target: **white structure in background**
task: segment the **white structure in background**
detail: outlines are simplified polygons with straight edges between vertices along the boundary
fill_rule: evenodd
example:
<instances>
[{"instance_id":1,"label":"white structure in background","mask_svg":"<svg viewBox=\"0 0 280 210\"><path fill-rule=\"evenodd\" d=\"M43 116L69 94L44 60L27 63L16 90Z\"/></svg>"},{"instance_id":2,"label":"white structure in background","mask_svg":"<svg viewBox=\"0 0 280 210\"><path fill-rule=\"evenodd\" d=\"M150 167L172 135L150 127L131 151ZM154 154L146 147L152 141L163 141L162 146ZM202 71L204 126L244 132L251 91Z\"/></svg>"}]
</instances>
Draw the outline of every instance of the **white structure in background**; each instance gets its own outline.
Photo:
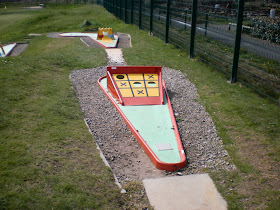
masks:
<instances>
[{"instance_id":1,"label":"white structure in background","mask_svg":"<svg viewBox=\"0 0 280 210\"><path fill-rule=\"evenodd\" d=\"M13 44L0 45L0 57L4 57L9 55L15 47L16 45L16 43L11 43Z\"/></svg>"}]
</instances>

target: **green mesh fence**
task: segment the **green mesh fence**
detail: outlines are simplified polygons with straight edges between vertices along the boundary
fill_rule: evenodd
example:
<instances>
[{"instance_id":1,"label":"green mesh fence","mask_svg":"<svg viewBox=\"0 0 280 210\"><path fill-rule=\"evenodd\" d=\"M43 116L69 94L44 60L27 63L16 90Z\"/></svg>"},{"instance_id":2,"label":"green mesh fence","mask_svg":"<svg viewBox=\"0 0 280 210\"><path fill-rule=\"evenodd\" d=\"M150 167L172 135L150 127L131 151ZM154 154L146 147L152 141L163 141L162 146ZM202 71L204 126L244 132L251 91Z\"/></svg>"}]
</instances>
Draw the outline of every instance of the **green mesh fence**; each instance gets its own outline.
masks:
<instances>
[{"instance_id":1,"label":"green mesh fence","mask_svg":"<svg viewBox=\"0 0 280 210\"><path fill-rule=\"evenodd\" d=\"M24 3L58 3L81 4L97 4L103 6L111 13L121 20L129 24L134 24L143 30L150 30L151 22L153 26L151 33L165 41L166 39L166 22L167 12L169 12L170 17L168 35L168 42L181 49L188 52L190 51L190 39L192 20L192 1L188 0L180 1L171 1L170 11L167 11L167 0L159 1L154 0L152 11L153 11L152 22L150 18L151 6L151 0L57 0L43 1L25 0ZM197 58L223 73L230 79L233 62L233 52L235 43L237 6L236 1L229 1L221 0L215 1L198 0L198 12L197 14L194 53ZM239 55L238 80L247 86L251 88L260 95L268 97L279 104L280 92L280 45L272 42L264 41L255 37L260 34L254 35L261 29L253 24L258 23L249 11L245 11L242 29L241 49ZM273 40L280 36L280 30L275 36L269 39ZM141 1L141 11L140 8L140 1Z\"/></svg>"}]
</instances>

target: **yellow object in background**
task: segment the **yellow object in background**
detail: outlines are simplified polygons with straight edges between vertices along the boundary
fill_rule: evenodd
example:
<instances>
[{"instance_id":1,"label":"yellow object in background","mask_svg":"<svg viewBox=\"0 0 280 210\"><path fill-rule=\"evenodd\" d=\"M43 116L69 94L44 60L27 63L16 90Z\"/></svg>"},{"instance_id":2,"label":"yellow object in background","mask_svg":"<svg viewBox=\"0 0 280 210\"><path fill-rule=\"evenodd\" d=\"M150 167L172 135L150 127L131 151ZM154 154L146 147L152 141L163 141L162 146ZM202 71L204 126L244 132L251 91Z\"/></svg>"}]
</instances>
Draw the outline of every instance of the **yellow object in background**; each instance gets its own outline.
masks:
<instances>
[{"instance_id":1,"label":"yellow object in background","mask_svg":"<svg viewBox=\"0 0 280 210\"><path fill-rule=\"evenodd\" d=\"M98 28L98 34L97 39L99 40L103 40L101 41L107 43L114 42L111 40L114 40L114 37L112 28Z\"/></svg>"},{"instance_id":2,"label":"yellow object in background","mask_svg":"<svg viewBox=\"0 0 280 210\"><path fill-rule=\"evenodd\" d=\"M114 41L112 39L107 36L103 36L102 38L102 42L107 43L111 43Z\"/></svg>"}]
</instances>

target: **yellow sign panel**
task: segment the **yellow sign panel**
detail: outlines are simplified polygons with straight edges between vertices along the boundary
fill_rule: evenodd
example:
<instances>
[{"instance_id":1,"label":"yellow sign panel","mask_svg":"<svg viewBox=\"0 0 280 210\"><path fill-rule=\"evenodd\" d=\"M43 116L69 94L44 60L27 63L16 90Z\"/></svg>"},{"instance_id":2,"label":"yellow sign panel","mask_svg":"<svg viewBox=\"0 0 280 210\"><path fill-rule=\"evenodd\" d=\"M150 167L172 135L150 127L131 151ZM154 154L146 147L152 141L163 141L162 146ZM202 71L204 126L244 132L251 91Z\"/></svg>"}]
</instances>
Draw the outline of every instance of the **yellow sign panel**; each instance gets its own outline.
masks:
<instances>
[{"instance_id":1,"label":"yellow sign panel","mask_svg":"<svg viewBox=\"0 0 280 210\"><path fill-rule=\"evenodd\" d=\"M128 88L130 88L130 85L128 81L116 81L116 83L119 89Z\"/></svg>"},{"instance_id":2,"label":"yellow sign panel","mask_svg":"<svg viewBox=\"0 0 280 210\"><path fill-rule=\"evenodd\" d=\"M103 43L113 43L113 40L112 39L107 37L103 37L102 40Z\"/></svg>"},{"instance_id":3,"label":"yellow sign panel","mask_svg":"<svg viewBox=\"0 0 280 210\"><path fill-rule=\"evenodd\" d=\"M132 88L145 88L145 86L144 81L141 81L137 80L139 81L130 81L130 83L132 86Z\"/></svg>"},{"instance_id":4,"label":"yellow sign panel","mask_svg":"<svg viewBox=\"0 0 280 210\"><path fill-rule=\"evenodd\" d=\"M146 87L149 88L158 87L158 81L145 81Z\"/></svg>"},{"instance_id":5,"label":"yellow sign panel","mask_svg":"<svg viewBox=\"0 0 280 210\"><path fill-rule=\"evenodd\" d=\"M128 80L127 77L127 75L125 74L113 74L113 77L115 81L122 80L123 81L124 80Z\"/></svg>"},{"instance_id":6,"label":"yellow sign panel","mask_svg":"<svg viewBox=\"0 0 280 210\"><path fill-rule=\"evenodd\" d=\"M147 93L145 89L146 88L134 88L132 90L135 98L136 97L147 97Z\"/></svg>"},{"instance_id":7,"label":"yellow sign panel","mask_svg":"<svg viewBox=\"0 0 280 210\"><path fill-rule=\"evenodd\" d=\"M123 97L152 97L159 96L159 92L158 75L156 74L113 74L113 77L122 96Z\"/></svg>"},{"instance_id":8,"label":"yellow sign panel","mask_svg":"<svg viewBox=\"0 0 280 210\"><path fill-rule=\"evenodd\" d=\"M133 97L133 95L131 91L131 89L119 89L121 93L122 97Z\"/></svg>"},{"instance_id":9,"label":"yellow sign panel","mask_svg":"<svg viewBox=\"0 0 280 210\"><path fill-rule=\"evenodd\" d=\"M127 74L129 78L129 80L134 80L138 81L142 80L143 82L144 79L143 74Z\"/></svg>"},{"instance_id":10,"label":"yellow sign panel","mask_svg":"<svg viewBox=\"0 0 280 210\"><path fill-rule=\"evenodd\" d=\"M157 80L158 82L158 74L144 74L144 75L146 81L149 80Z\"/></svg>"},{"instance_id":11,"label":"yellow sign panel","mask_svg":"<svg viewBox=\"0 0 280 210\"><path fill-rule=\"evenodd\" d=\"M152 97L153 96L159 96L159 93L158 88L147 88L148 95Z\"/></svg>"}]
</instances>

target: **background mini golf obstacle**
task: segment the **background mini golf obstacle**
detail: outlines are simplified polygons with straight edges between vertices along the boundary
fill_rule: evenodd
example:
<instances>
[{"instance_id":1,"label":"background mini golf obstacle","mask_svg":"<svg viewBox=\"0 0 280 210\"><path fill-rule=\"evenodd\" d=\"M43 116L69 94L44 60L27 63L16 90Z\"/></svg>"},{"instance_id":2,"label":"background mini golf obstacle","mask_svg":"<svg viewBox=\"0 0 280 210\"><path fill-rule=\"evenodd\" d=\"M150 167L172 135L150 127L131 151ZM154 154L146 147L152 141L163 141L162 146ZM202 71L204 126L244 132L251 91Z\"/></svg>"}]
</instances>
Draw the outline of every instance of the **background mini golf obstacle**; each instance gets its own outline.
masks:
<instances>
[{"instance_id":1,"label":"background mini golf obstacle","mask_svg":"<svg viewBox=\"0 0 280 210\"><path fill-rule=\"evenodd\" d=\"M59 36L62 37L88 37L90 38L95 42L105 48L116 48L118 41L118 36L113 34L113 32L112 28L99 28L97 33L86 33L78 32L64 33L60 33Z\"/></svg>"},{"instance_id":2,"label":"background mini golf obstacle","mask_svg":"<svg viewBox=\"0 0 280 210\"><path fill-rule=\"evenodd\" d=\"M113 43L114 37L113 31L112 28L98 28L98 33L97 33L98 35L97 40L101 40L103 44L104 43Z\"/></svg>"},{"instance_id":3,"label":"background mini golf obstacle","mask_svg":"<svg viewBox=\"0 0 280 210\"><path fill-rule=\"evenodd\" d=\"M16 43L12 43L10 44L0 45L0 57L5 57L11 54L12 50L16 47Z\"/></svg>"}]
</instances>

